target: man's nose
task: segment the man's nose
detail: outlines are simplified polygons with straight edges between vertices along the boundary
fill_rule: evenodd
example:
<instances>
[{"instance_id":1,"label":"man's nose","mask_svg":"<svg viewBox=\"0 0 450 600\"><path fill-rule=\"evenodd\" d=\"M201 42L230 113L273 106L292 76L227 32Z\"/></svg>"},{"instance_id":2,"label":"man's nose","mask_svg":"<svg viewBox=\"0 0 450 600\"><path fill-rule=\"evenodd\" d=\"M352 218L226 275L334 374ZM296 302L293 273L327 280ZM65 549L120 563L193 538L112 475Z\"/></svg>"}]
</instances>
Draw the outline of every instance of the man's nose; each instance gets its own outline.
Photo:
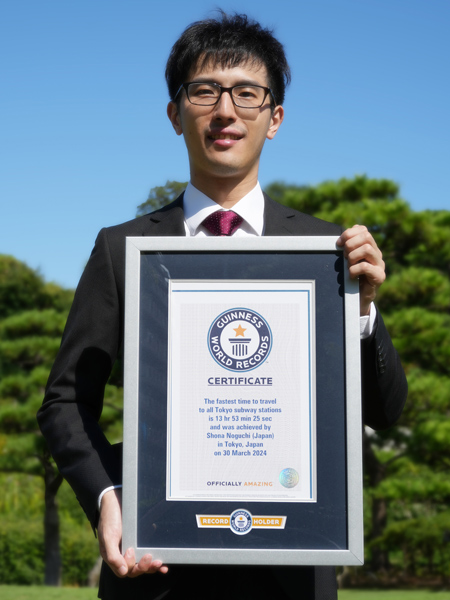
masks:
<instances>
[{"instance_id":1,"label":"man's nose","mask_svg":"<svg viewBox=\"0 0 450 600\"><path fill-rule=\"evenodd\" d=\"M214 107L214 114L216 118L223 118L232 119L236 118L235 109L236 108L232 100L231 91L223 91L217 103Z\"/></svg>"}]
</instances>

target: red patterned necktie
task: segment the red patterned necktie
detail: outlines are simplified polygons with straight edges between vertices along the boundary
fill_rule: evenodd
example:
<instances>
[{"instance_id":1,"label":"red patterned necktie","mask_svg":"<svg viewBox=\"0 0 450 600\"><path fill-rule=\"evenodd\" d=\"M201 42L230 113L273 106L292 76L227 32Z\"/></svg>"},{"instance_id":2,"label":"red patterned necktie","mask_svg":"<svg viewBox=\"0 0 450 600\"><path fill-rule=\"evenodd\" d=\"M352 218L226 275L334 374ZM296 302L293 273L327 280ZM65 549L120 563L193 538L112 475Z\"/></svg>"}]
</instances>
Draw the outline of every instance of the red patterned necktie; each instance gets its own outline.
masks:
<instances>
[{"instance_id":1,"label":"red patterned necktie","mask_svg":"<svg viewBox=\"0 0 450 600\"><path fill-rule=\"evenodd\" d=\"M243 218L239 215L232 211L226 211L218 210L207 217L202 223L214 236L230 236L236 231L243 222Z\"/></svg>"}]
</instances>

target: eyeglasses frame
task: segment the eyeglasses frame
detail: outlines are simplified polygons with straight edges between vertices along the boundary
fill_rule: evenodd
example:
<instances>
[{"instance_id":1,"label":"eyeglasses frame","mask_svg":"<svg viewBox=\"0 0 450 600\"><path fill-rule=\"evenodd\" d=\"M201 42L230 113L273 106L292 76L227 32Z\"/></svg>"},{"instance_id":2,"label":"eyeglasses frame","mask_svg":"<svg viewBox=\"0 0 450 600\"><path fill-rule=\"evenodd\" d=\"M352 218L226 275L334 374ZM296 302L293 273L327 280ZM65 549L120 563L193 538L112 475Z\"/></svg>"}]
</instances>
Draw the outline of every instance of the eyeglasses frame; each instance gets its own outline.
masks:
<instances>
[{"instance_id":1,"label":"eyeglasses frame","mask_svg":"<svg viewBox=\"0 0 450 600\"><path fill-rule=\"evenodd\" d=\"M239 84L229 87L224 87L214 82L192 81L181 84L174 97L174 102L183 88L185 90L188 101L195 106L214 106L219 102L224 92L228 92L233 103L237 108L254 109L262 107L269 93L275 106L275 99L271 88L255 84L248 84L249 86L259 88L264 90L265 94L260 105L256 106L242 106L236 103L234 96L233 98L232 90L237 87L245 87L245 84ZM202 83L212 85L220 89L220 93L216 101L210 104L199 104L192 101L187 90L191 84L200 84Z\"/></svg>"}]
</instances>

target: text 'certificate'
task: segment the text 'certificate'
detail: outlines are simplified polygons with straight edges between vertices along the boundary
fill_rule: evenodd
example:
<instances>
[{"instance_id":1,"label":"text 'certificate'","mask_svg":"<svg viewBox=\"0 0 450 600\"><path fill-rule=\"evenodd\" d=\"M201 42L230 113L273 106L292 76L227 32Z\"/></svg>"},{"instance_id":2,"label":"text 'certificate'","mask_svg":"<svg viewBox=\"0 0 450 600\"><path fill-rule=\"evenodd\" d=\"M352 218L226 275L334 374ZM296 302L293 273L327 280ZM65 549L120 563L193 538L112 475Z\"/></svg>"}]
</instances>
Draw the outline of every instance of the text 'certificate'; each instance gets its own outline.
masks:
<instances>
[{"instance_id":1,"label":"text 'certificate'","mask_svg":"<svg viewBox=\"0 0 450 600\"><path fill-rule=\"evenodd\" d=\"M224 500L315 502L316 498L315 381L315 305L313 281L191 281L171 280L169 286L167 500Z\"/></svg>"}]
</instances>

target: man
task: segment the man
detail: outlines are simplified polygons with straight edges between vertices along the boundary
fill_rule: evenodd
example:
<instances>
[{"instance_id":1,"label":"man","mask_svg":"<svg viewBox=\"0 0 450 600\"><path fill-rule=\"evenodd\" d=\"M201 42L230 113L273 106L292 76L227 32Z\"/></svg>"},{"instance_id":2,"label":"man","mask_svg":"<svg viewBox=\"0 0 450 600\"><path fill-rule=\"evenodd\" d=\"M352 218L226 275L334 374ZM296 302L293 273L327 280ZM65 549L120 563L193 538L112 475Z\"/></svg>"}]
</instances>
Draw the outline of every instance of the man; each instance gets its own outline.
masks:
<instances>
[{"instance_id":1,"label":"man","mask_svg":"<svg viewBox=\"0 0 450 600\"><path fill-rule=\"evenodd\" d=\"M365 421L373 427L388 427L399 417L406 397L406 381L397 355L382 322L372 303L385 276L381 252L365 227L358 225L342 233L339 227L278 205L263 195L258 183L259 160L264 143L276 135L284 116L283 104L285 87L291 77L282 45L269 32L245 17L221 15L219 19L195 23L187 29L173 47L166 69L170 98L167 113L176 134L184 136L190 163L190 183L185 193L172 204L150 215L101 231L77 291L58 356L50 376L43 405L38 414L39 423L59 468L72 486L98 535L101 554L108 566L104 565L99 593L101 598L199 598L299 598L336 599L336 584L332 568L292 567L201 567L167 566L147 555L136 564L132 549L120 553L121 525L120 491L121 467L119 454L107 441L99 427L104 387L123 342L124 264L125 237L144 235L221 235L226 226L230 235L339 235L352 277L360 277L360 296L364 387L363 394Z\"/></svg>"}]
</instances>

